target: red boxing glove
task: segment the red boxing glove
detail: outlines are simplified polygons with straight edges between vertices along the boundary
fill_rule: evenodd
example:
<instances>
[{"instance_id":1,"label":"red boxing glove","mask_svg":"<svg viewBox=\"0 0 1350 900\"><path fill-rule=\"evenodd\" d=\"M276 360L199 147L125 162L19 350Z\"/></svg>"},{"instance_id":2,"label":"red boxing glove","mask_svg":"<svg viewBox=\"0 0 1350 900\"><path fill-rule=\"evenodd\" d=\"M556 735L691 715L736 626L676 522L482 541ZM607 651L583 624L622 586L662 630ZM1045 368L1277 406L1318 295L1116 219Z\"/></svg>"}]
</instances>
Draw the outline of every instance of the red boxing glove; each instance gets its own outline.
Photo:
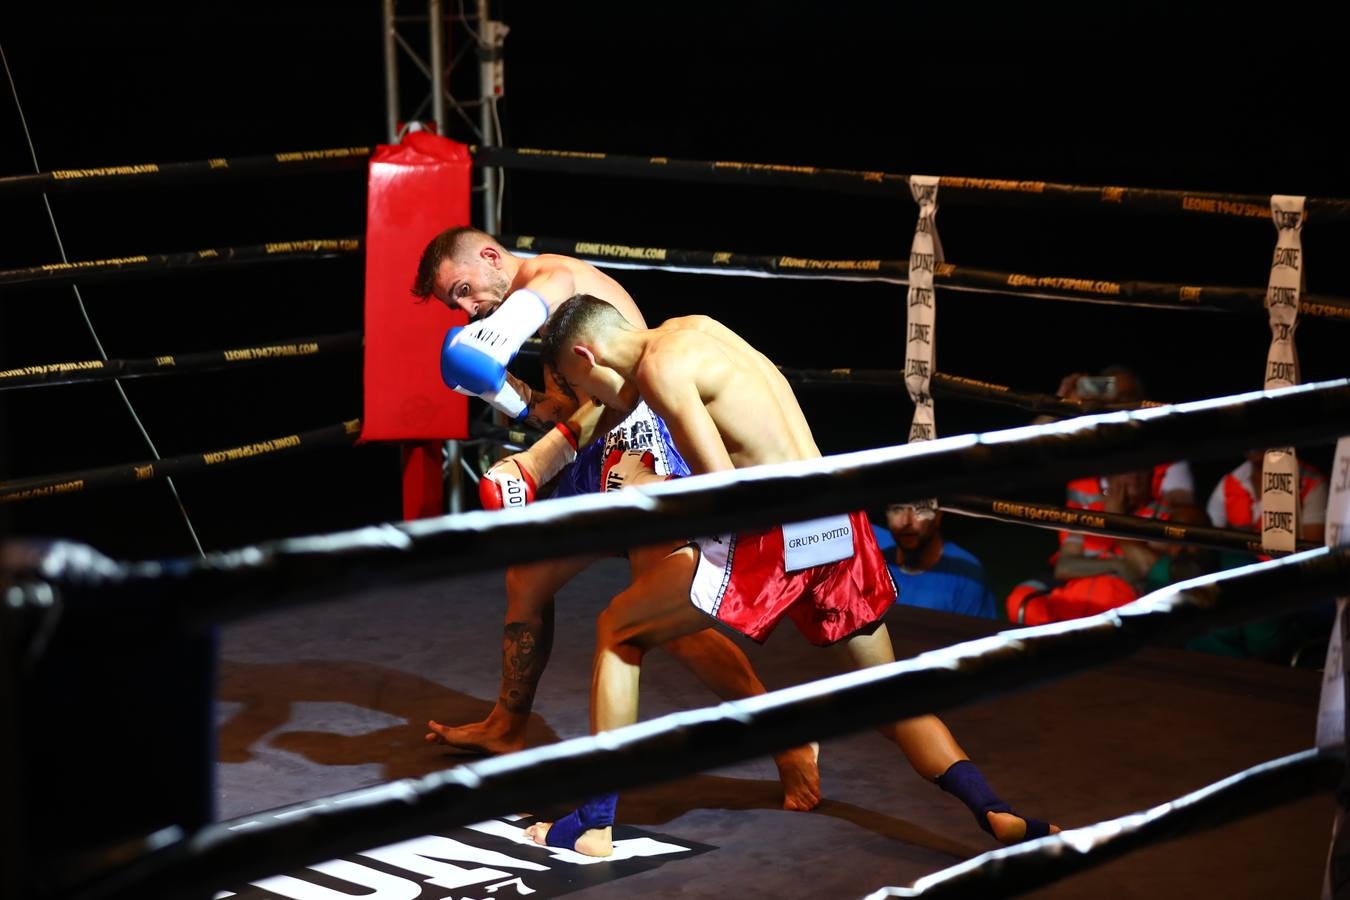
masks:
<instances>
[{"instance_id":1,"label":"red boxing glove","mask_svg":"<svg viewBox=\"0 0 1350 900\"><path fill-rule=\"evenodd\" d=\"M614 449L610 452L601 470L600 486L603 493L641 484L668 480L668 476L658 475L655 470L656 460L651 450L643 451Z\"/></svg>"},{"instance_id":2,"label":"red boxing glove","mask_svg":"<svg viewBox=\"0 0 1350 900\"><path fill-rule=\"evenodd\" d=\"M488 510L522 507L534 501L537 489L537 482L519 461L527 457L542 482L547 483L576 458L576 439L565 423L559 423L529 449L504 458L492 466L479 482L479 491L482 508Z\"/></svg>"},{"instance_id":3,"label":"red boxing glove","mask_svg":"<svg viewBox=\"0 0 1350 900\"><path fill-rule=\"evenodd\" d=\"M533 480L512 458L508 457L495 464L479 481L479 494L483 510L511 509L525 506L534 501L537 486Z\"/></svg>"}]
</instances>

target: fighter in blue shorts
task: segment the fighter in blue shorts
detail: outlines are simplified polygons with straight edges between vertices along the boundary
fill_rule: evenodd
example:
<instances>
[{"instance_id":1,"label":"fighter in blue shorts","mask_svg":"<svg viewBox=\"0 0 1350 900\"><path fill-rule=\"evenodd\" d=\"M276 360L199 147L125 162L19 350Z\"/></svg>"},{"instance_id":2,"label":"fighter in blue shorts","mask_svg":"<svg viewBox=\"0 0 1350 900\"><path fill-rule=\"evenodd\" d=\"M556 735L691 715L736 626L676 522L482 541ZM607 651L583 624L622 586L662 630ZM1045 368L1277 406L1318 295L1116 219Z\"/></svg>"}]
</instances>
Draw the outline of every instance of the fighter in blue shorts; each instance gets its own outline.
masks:
<instances>
[{"instance_id":1,"label":"fighter in blue shorts","mask_svg":"<svg viewBox=\"0 0 1350 900\"><path fill-rule=\"evenodd\" d=\"M600 471L608 452L615 449L651 450L661 474L688 474L689 468L675 450L667 428L643 404L614 425L620 414L585 400L554 379L539 392L507 372L506 367L524 343L544 325L549 314L578 291L604 299L636 326L644 324L639 309L620 284L590 264L561 255L515 256L488 234L471 228L453 228L432 239L422 255L412 293L421 300L433 299L469 314L470 323L447 333L440 361L443 380L456 391L481 398L512 419L551 429L528 450L498 462L480 482L480 496L486 509L522 506L555 481L551 496L562 497L601 491ZM509 568L506 574L507 605L503 638L503 670L499 696L486 720L454 727L429 721L427 740L481 753L501 753L524 749L535 692L552 650L555 593L597 557L552 560ZM708 629L662 645L724 700L759 695L765 690L738 646L716 631ZM789 809L811 809L819 802L819 780L813 747L805 746L775 756ZM629 564L635 574L666 555L674 544L629 551Z\"/></svg>"}]
</instances>

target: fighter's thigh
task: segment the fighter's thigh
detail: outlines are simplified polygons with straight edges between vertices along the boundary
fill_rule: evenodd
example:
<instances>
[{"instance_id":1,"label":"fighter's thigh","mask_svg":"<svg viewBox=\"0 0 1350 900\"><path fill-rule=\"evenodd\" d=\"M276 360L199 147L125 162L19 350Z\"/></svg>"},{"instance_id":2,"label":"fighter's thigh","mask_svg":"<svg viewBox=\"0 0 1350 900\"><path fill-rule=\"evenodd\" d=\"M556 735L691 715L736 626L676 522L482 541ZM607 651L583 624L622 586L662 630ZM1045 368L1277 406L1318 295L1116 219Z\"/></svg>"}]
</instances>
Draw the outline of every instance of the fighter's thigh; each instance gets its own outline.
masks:
<instances>
[{"instance_id":1,"label":"fighter's thigh","mask_svg":"<svg viewBox=\"0 0 1350 900\"><path fill-rule=\"evenodd\" d=\"M551 560L509 567L506 574L507 614L508 621L518 621L536 618L552 600L557 591L579 573L601 557L597 556L585 556Z\"/></svg>"},{"instance_id":2,"label":"fighter's thigh","mask_svg":"<svg viewBox=\"0 0 1350 900\"><path fill-rule=\"evenodd\" d=\"M686 545L688 541L672 541L664 543L629 549L628 554L631 577L635 581L639 578L648 570L663 563L666 558Z\"/></svg>"},{"instance_id":3,"label":"fighter's thigh","mask_svg":"<svg viewBox=\"0 0 1350 900\"><path fill-rule=\"evenodd\" d=\"M628 588L616 596L602 613L597 624L602 643L634 643L646 648L707 628L709 620L690 603L689 590L697 564L697 553L693 548L685 546L642 568Z\"/></svg>"}]
</instances>

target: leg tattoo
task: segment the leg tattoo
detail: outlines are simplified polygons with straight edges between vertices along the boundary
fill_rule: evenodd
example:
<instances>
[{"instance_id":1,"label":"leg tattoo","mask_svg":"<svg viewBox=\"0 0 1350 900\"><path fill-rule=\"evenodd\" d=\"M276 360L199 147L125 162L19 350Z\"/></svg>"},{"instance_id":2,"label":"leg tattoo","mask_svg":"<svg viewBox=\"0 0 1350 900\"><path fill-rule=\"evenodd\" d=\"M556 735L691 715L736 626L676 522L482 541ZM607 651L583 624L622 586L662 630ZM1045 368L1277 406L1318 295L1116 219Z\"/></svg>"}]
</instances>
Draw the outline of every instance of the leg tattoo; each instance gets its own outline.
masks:
<instances>
[{"instance_id":1,"label":"leg tattoo","mask_svg":"<svg viewBox=\"0 0 1350 900\"><path fill-rule=\"evenodd\" d=\"M537 624L516 622L506 624L503 641L503 679L499 702L506 711L518 715L528 715L531 711L537 686L550 656L553 637L553 611L550 607L543 612L542 622Z\"/></svg>"}]
</instances>

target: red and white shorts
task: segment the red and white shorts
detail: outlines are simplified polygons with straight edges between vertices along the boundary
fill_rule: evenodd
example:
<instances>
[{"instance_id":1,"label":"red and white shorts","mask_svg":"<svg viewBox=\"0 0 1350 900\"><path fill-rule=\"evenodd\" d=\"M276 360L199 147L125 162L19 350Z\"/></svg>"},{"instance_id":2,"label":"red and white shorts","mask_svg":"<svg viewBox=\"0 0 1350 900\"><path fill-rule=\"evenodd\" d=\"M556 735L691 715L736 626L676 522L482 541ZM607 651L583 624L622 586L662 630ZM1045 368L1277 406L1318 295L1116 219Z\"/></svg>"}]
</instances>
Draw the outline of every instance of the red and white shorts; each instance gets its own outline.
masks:
<instances>
[{"instance_id":1,"label":"red and white shorts","mask_svg":"<svg viewBox=\"0 0 1350 900\"><path fill-rule=\"evenodd\" d=\"M897 600L897 590L864 512L854 512L751 532L699 539L691 543L700 552L689 598L698 609L757 641L763 641L786 614L809 641L824 647L875 624Z\"/></svg>"}]
</instances>

